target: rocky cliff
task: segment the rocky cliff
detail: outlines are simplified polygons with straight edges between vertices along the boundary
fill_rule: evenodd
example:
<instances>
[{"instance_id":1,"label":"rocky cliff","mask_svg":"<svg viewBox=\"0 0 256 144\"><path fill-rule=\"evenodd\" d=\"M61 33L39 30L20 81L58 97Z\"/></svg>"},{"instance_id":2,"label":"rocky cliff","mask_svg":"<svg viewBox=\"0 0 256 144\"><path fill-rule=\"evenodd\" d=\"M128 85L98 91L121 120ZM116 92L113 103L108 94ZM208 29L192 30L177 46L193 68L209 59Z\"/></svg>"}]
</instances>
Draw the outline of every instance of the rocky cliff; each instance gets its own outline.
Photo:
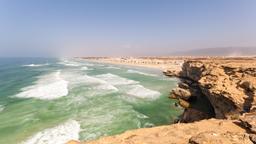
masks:
<instances>
[{"instance_id":1,"label":"rocky cliff","mask_svg":"<svg viewBox=\"0 0 256 144\"><path fill-rule=\"evenodd\" d=\"M182 71L177 75L180 79L180 83L176 89L172 90L170 97L174 99L178 99L180 105L186 109L180 119L182 122L191 122L203 119L211 118L226 119L235 119L244 113L254 112L256 107L256 98L255 94L256 88L256 62L253 60L207 60L195 61L186 61L183 66Z\"/></svg>"}]
</instances>

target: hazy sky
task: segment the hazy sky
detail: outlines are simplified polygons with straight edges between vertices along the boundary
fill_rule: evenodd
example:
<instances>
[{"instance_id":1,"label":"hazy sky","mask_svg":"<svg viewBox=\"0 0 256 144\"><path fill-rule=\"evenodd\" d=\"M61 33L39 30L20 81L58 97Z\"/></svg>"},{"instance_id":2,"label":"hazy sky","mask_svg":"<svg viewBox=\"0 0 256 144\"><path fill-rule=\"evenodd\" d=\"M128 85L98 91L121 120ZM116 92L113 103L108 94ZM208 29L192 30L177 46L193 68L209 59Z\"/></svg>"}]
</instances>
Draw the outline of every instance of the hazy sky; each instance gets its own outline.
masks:
<instances>
[{"instance_id":1,"label":"hazy sky","mask_svg":"<svg viewBox=\"0 0 256 144\"><path fill-rule=\"evenodd\" d=\"M0 56L101 56L105 55L109 56L128 55L167 55L173 51L185 50L199 48L238 46L256 46L256 0L0 0Z\"/></svg>"}]
</instances>

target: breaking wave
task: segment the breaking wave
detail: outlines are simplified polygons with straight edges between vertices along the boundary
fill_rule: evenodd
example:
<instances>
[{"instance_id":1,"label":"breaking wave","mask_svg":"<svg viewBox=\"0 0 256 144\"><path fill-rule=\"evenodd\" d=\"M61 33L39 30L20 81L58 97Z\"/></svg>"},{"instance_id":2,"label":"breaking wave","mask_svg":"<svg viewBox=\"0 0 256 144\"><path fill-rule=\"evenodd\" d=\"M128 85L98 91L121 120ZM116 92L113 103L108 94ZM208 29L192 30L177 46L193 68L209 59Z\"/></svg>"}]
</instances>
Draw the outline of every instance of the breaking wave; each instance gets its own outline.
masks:
<instances>
[{"instance_id":1,"label":"breaking wave","mask_svg":"<svg viewBox=\"0 0 256 144\"><path fill-rule=\"evenodd\" d=\"M23 65L21 66L28 67L40 67L49 65L49 63L44 63L46 64L33 64Z\"/></svg>"},{"instance_id":2,"label":"breaking wave","mask_svg":"<svg viewBox=\"0 0 256 144\"><path fill-rule=\"evenodd\" d=\"M105 74L94 76L109 83L113 85L122 85L135 84L139 83L139 82L132 80L121 77L110 73L106 73L108 74Z\"/></svg>"},{"instance_id":3,"label":"breaking wave","mask_svg":"<svg viewBox=\"0 0 256 144\"><path fill-rule=\"evenodd\" d=\"M68 93L68 81L64 80L60 75L61 73L62 72L58 71L57 72L46 75L40 77L38 81L36 81L35 85L30 86L20 89L23 91L16 95L16 97L25 98L35 98L39 99L46 100L56 99L67 95Z\"/></svg>"},{"instance_id":4,"label":"breaking wave","mask_svg":"<svg viewBox=\"0 0 256 144\"><path fill-rule=\"evenodd\" d=\"M80 69L82 70L88 70L88 67L85 66Z\"/></svg>"},{"instance_id":5,"label":"breaking wave","mask_svg":"<svg viewBox=\"0 0 256 144\"><path fill-rule=\"evenodd\" d=\"M59 64L72 67L77 67L83 65L81 63L74 61L65 59L61 59L59 63Z\"/></svg>"},{"instance_id":6,"label":"breaking wave","mask_svg":"<svg viewBox=\"0 0 256 144\"><path fill-rule=\"evenodd\" d=\"M160 92L145 88L144 86L140 85L136 84L138 85L133 85L129 86L129 88L127 89L129 89L126 93L132 96L134 96L140 98L154 99L158 98L161 94Z\"/></svg>"},{"instance_id":7,"label":"breaking wave","mask_svg":"<svg viewBox=\"0 0 256 144\"><path fill-rule=\"evenodd\" d=\"M129 95L132 96L139 98L148 99L154 99L158 98L161 94L160 92L148 89L141 85L140 85L138 81L136 81L124 78L110 73L106 74L98 75L96 77L100 79L102 81L104 81L104 83L116 86L123 86L124 92Z\"/></svg>"},{"instance_id":8,"label":"breaking wave","mask_svg":"<svg viewBox=\"0 0 256 144\"><path fill-rule=\"evenodd\" d=\"M73 120L70 120L66 122L55 127L46 129L42 131L37 133L31 137L27 140L21 143L24 144L64 144L70 140L77 140L79 139L80 125L77 121Z\"/></svg>"},{"instance_id":9,"label":"breaking wave","mask_svg":"<svg viewBox=\"0 0 256 144\"><path fill-rule=\"evenodd\" d=\"M61 59L59 63L59 64L71 67L75 67L84 66L82 67L90 66L91 67L95 65L91 63L81 62L73 60Z\"/></svg>"},{"instance_id":10,"label":"breaking wave","mask_svg":"<svg viewBox=\"0 0 256 144\"><path fill-rule=\"evenodd\" d=\"M112 66L109 66L105 68L112 69L120 69L122 68Z\"/></svg>"},{"instance_id":11,"label":"breaking wave","mask_svg":"<svg viewBox=\"0 0 256 144\"><path fill-rule=\"evenodd\" d=\"M70 88L71 90L74 87L78 86L85 85L90 88L95 90L98 92L105 93L106 91L107 90L111 92L117 92L118 90L118 88L117 88L111 84L106 81L99 78L93 76L85 75L71 73L69 74L65 74L64 77L69 80ZM106 90L104 91L97 91L98 90Z\"/></svg>"}]
</instances>

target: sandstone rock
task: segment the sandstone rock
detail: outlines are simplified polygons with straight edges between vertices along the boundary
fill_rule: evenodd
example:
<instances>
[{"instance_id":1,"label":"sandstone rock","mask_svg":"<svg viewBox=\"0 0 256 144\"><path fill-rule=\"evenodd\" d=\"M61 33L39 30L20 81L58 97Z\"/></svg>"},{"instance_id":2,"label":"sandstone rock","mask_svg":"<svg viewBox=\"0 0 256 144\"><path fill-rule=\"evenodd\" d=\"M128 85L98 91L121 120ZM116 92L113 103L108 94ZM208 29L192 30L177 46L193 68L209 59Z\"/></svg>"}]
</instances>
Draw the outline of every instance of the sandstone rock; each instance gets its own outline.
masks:
<instances>
[{"instance_id":1,"label":"sandstone rock","mask_svg":"<svg viewBox=\"0 0 256 144\"><path fill-rule=\"evenodd\" d=\"M172 92L175 96L176 98L180 98L186 100L188 100L191 96L191 94L189 90L188 89L184 89L177 87L179 88L175 88Z\"/></svg>"},{"instance_id":2,"label":"sandstone rock","mask_svg":"<svg viewBox=\"0 0 256 144\"><path fill-rule=\"evenodd\" d=\"M178 97L171 92L171 94L169 96L170 99L178 99Z\"/></svg>"},{"instance_id":3,"label":"sandstone rock","mask_svg":"<svg viewBox=\"0 0 256 144\"><path fill-rule=\"evenodd\" d=\"M198 122L183 124L185 123L179 123L171 125L149 128L144 128L135 130L131 130L119 135L113 136L103 137L97 140L86 142L83 144L188 144L191 137L195 137L201 133L206 133L204 136L208 138L207 132L213 132L223 137L224 140L234 142L241 140L238 142L245 142L252 143L248 141L248 137L245 133L244 129L233 123L233 121L225 120L210 119L208 120L203 120ZM231 134L225 134L229 132ZM210 141L212 139L209 137ZM219 138L221 137L216 137Z\"/></svg>"},{"instance_id":4,"label":"sandstone rock","mask_svg":"<svg viewBox=\"0 0 256 144\"><path fill-rule=\"evenodd\" d=\"M168 69L170 70L166 70L162 72L167 76L173 77L177 77L179 74L180 70L172 70Z\"/></svg>"},{"instance_id":5,"label":"sandstone rock","mask_svg":"<svg viewBox=\"0 0 256 144\"><path fill-rule=\"evenodd\" d=\"M178 87L185 89L189 89L189 85L185 83L181 82L179 84L178 82Z\"/></svg>"},{"instance_id":6,"label":"sandstone rock","mask_svg":"<svg viewBox=\"0 0 256 144\"><path fill-rule=\"evenodd\" d=\"M70 141L65 144L80 144L80 142L74 140L70 140Z\"/></svg>"},{"instance_id":7,"label":"sandstone rock","mask_svg":"<svg viewBox=\"0 0 256 144\"><path fill-rule=\"evenodd\" d=\"M181 116L180 122L188 123L191 122L199 121L203 119L207 119L211 118L208 114L203 112L196 109L191 108L187 108L187 110L186 108Z\"/></svg>"},{"instance_id":8,"label":"sandstone rock","mask_svg":"<svg viewBox=\"0 0 256 144\"><path fill-rule=\"evenodd\" d=\"M184 108L189 108L190 107L190 103L180 98L178 100L180 101L178 102L180 106L182 106Z\"/></svg>"},{"instance_id":9,"label":"sandstone rock","mask_svg":"<svg viewBox=\"0 0 256 144\"><path fill-rule=\"evenodd\" d=\"M240 86L248 91L254 91L255 89L254 85L249 81L242 81L238 84L240 84Z\"/></svg>"},{"instance_id":10,"label":"sandstone rock","mask_svg":"<svg viewBox=\"0 0 256 144\"><path fill-rule=\"evenodd\" d=\"M187 100L189 99L188 103L196 103L196 105L201 103L195 101L199 100L198 97L206 97L209 101L209 106L213 107L216 118L228 119L235 115L240 114L246 112L250 112L256 105L256 94L254 93L256 85L256 61L244 61L240 59L236 61L224 60L193 60L185 61L183 65L182 71L179 76L181 79L181 83L177 89L173 91L176 98L181 98ZM187 90L191 93L190 94L179 89L181 88ZM191 96L196 96L193 101L190 100ZM200 110L200 107L195 109ZM189 104L192 106L195 104ZM202 111L206 108L203 108ZM186 87L189 86L189 88Z\"/></svg>"},{"instance_id":11,"label":"sandstone rock","mask_svg":"<svg viewBox=\"0 0 256 144\"><path fill-rule=\"evenodd\" d=\"M252 113L247 113L240 117L240 120L245 128L246 128L251 132L255 134L256 134L256 112Z\"/></svg>"},{"instance_id":12,"label":"sandstone rock","mask_svg":"<svg viewBox=\"0 0 256 144\"><path fill-rule=\"evenodd\" d=\"M219 133L212 131L209 131L200 133L199 134L194 136L189 139L189 144L253 144L250 139L248 134L240 133L229 132L223 133Z\"/></svg>"},{"instance_id":13,"label":"sandstone rock","mask_svg":"<svg viewBox=\"0 0 256 144\"><path fill-rule=\"evenodd\" d=\"M256 142L256 134L249 134L249 137L251 141L255 144Z\"/></svg>"}]
</instances>

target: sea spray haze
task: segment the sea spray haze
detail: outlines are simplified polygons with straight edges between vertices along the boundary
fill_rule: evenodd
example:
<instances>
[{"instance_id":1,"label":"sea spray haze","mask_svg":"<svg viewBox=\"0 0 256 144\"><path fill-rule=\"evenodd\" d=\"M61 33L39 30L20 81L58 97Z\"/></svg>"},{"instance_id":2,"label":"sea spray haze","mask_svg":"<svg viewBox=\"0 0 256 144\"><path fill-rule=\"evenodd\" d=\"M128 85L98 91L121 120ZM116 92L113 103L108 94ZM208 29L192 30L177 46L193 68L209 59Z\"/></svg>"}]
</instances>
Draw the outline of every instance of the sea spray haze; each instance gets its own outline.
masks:
<instances>
[{"instance_id":1,"label":"sea spray haze","mask_svg":"<svg viewBox=\"0 0 256 144\"><path fill-rule=\"evenodd\" d=\"M14 58L2 58L0 62L0 139L0 143L17 144L15 143L36 144L46 143L51 144L61 144L71 139L84 140L88 140L95 139L101 136L118 134L130 129L134 129L144 127L148 127L170 123L181 111L174 107L172 101L168 100L169 88L175 87L177 80L163 76L161 71L153 69L145 69L125 66L94 63L78 59Z\"/></svg>"}]
</instances>

